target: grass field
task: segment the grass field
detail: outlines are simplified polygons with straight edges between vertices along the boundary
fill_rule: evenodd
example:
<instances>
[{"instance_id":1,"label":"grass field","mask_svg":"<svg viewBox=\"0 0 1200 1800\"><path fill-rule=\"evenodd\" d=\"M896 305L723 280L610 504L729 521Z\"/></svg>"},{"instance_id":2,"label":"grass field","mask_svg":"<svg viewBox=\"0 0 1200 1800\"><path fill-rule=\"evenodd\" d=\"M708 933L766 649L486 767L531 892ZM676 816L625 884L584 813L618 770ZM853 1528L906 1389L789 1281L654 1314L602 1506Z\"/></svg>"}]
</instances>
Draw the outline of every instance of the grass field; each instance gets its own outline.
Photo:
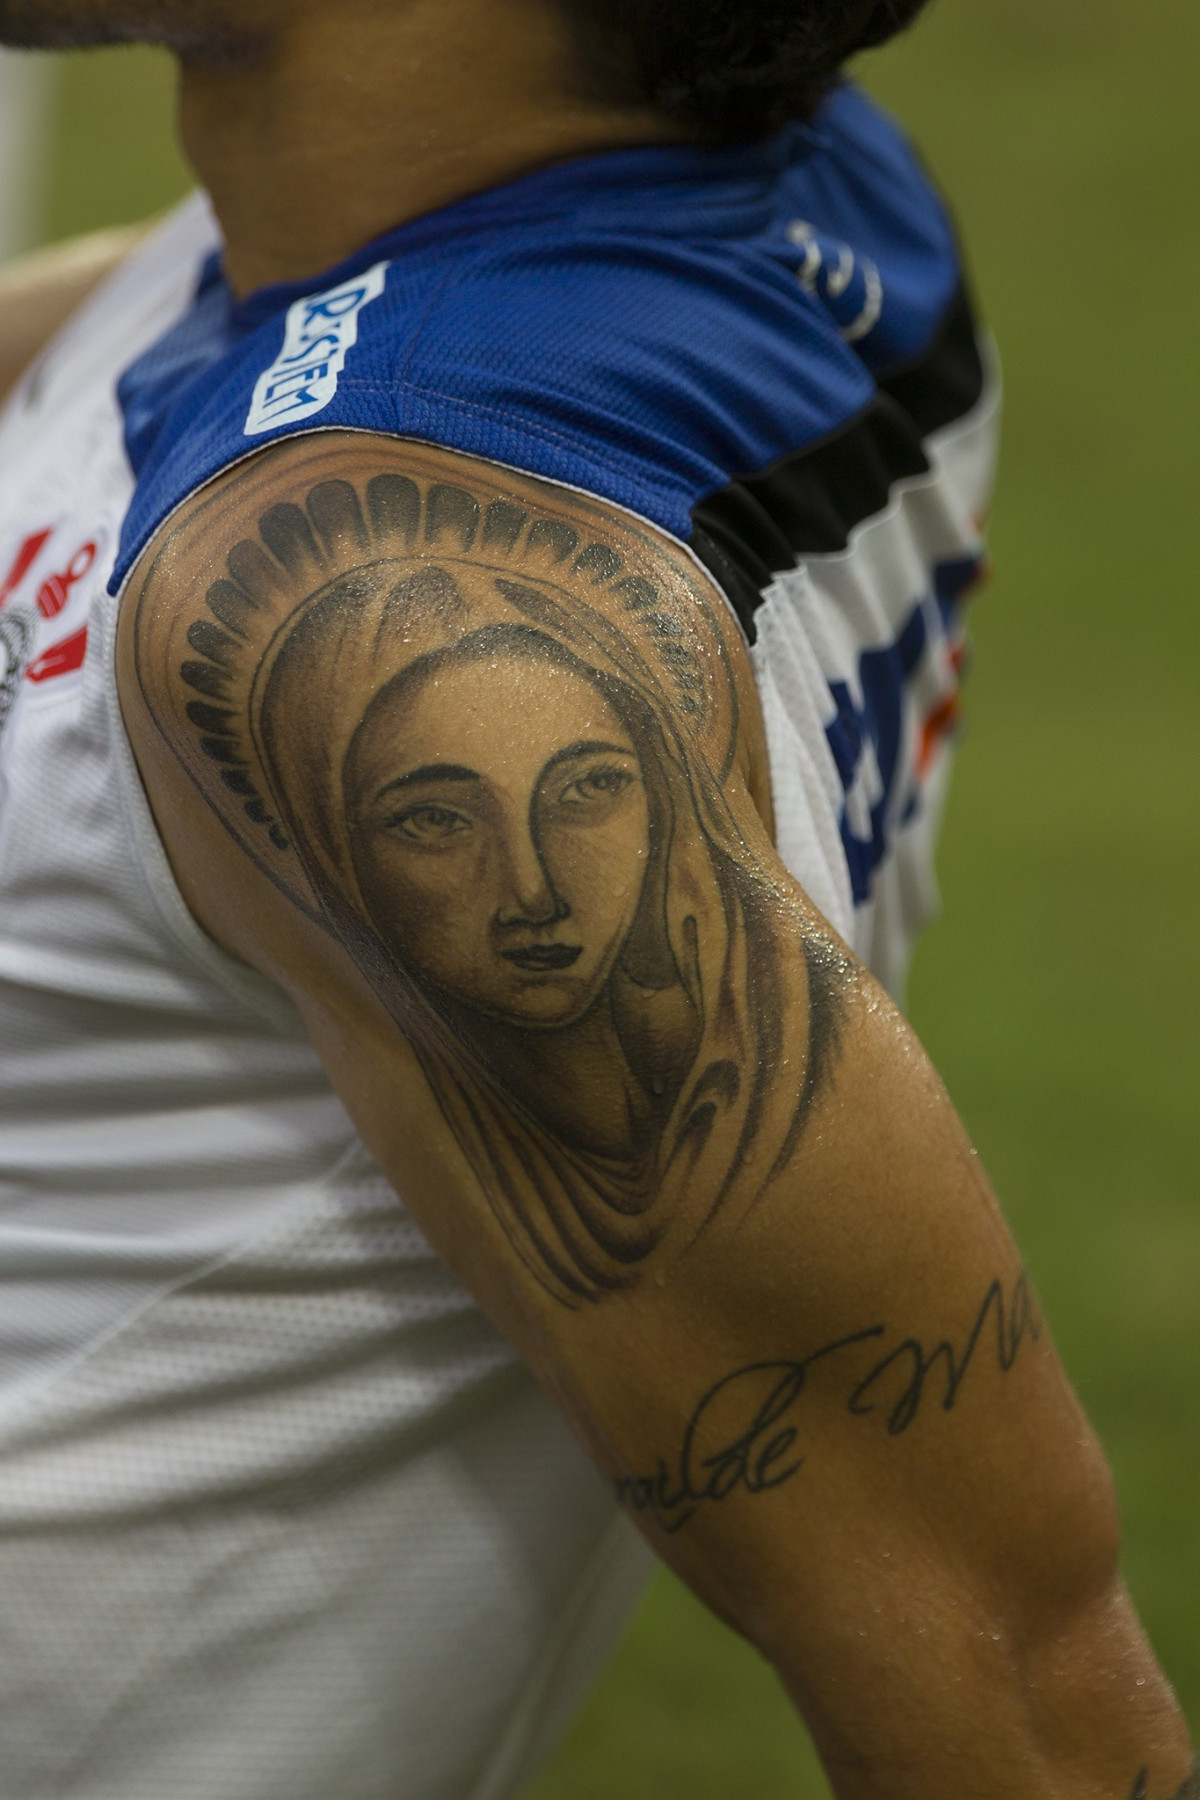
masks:
<instances>
[{"instance_id":1,"label":"grass field","mask_svg":"<svg viewBox=\"0 0 1200 1800\"><path fill-rule=\"evenodd\" d=\"M1128 1578L1194 1724L1200 1728L1200 932L1197 685L1200 660L1198 218L1200 14L1194 0L942 0L922 30L863 71L914 130L956 204L1007 366L1009 436L994 533L998 578L977 606L969 720L942 861L946 914L921 951L912 988L912 1013L982 1151L1023 1244L1068 1365L1112 1453L1126 1520ZM815 1800L827 1790L769 1670L663 1577L572 1737L535 1791L537 1800ZM186 179L168 138L168 71L150 55L109 53L63 67L49 219L53 235L143 213L169 200Z\"/></svg>"}]
</instances>

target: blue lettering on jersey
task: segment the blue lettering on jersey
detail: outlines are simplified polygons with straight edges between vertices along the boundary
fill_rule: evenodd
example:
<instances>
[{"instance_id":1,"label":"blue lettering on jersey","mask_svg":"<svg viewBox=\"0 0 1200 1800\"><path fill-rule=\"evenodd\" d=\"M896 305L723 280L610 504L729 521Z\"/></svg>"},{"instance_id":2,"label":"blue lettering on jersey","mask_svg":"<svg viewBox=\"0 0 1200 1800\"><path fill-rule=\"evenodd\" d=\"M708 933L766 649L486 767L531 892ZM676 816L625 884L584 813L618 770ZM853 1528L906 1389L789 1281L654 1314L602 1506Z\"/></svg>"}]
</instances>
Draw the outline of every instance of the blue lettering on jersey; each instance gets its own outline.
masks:
<instances>
[{"instance_id":1,"label":"blue lettering on jersey","mask_svg":"<svg viewBox=\"0 0 1200 1800\"><path fill-rule=\"evenodd\" d=\"M888 852L898 777L902 768L900 756L906 688L927 646L927 622L923 603L917 603L893 645L862 652L857 671L864 704L857 705L847 682L831 680L828 687L838 712L825 731L847 799L839 823L856 905L864 905L870 896L874 874Z\"/></svg>"},{"instance_id":2,"label":"blue lettering on jersey","mask_svg":"<svg viewBox=\"0 0 1200 1800\"><path fill-rule=\"evenodd\" d=\"M919 745L915 758L903 754L906 728L921 735L951 736L957 723L957 702L945 694L930 719L906 722L912 680L928 652L960 637L960 605L982 574L982 552L940 562L933 570L932 593L914 606L892 644L862 651L857 664L857 699L849 681L828 679L829 692L836 710L825 731L845 797L838 821L856 907L871 899L875 874L890 852L896 830L904 827L920 809L925 758Z\"/></svg>"},{"instance_id":3,"label":"blue lettering on jersey","mask_svg":"<svg viewBox=\"0 0 1200 1800\"><path fill-rule=\"evenodd\" d=\"M257 380L243 435L252 437L281 426L301 423L324 410L334 400L345 361L358 339L358 318L363 308L383 293L389 262L384 261L333 289L295 302L287 312L283 347L271 366Z\"/></svg>"}]
</instances>

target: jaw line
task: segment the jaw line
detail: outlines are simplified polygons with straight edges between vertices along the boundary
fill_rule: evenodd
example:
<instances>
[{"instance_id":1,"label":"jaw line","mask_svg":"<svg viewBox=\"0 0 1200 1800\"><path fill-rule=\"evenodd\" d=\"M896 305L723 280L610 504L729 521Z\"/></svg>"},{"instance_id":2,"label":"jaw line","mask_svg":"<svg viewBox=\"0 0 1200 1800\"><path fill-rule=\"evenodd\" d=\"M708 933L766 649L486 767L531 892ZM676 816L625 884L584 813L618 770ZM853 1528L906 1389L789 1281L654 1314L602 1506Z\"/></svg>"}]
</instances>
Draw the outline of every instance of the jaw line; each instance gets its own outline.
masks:
<instances>
[{"instance_id":1,"label":"jaw line","mask_svg":"<svg viewBox=\"0 0 1200 1800\"><path fill-rule=\"evenodd\" d=\"M0 0L0 45L18 49L65 51L144 43L168 50L185 61L220 66L260 62L268 47L266 31L240 30L227 19L207 24L195 18L185 0L120 0L115 4L96 4L94 0L70 0L49 6L36 0Z\"/></svg>"}]
</instances>

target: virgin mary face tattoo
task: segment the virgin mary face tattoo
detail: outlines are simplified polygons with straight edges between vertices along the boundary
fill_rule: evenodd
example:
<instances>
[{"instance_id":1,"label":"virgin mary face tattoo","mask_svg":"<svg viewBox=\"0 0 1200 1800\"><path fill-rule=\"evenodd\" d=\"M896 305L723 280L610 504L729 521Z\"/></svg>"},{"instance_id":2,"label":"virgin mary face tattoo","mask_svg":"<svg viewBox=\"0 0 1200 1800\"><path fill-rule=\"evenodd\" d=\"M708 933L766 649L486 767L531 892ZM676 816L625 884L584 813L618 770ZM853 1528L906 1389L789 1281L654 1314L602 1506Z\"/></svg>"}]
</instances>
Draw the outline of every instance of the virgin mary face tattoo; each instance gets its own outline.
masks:
<instances>
[{"instance_id":1,"label":"virgin mary face tattoo","mask_svg":"<svg viewBox=\"0 0 1200 1800\"><path fill-rule=\"evenodd\" d=\"M528 1272L561 1301L574 1306L631 1284L651 1257L683 1250L721 1209L750 1207L790 1158L818 1079L834 1013L796 945L803 929L740 835L724 794L737 732L736 698L720 628L701 592L685 605L667 599L649 576L645 537L587 540L561 517L536 515L503 492L498 477L471 492L384 473L360 482L321 481L300 505L270 507L189 617L156 604L153 566L139 594L135 636L139 673L158 658L176 715L159 726L229 830L277 885L349 950L417 1052L431 1092Z\"/></svg>"},{"instance_id":2,"label":"virgin mary face tattoo","mask_svg":"<svg viewBox=\"0 0 1200 1800\"><path fill-rule=\"evenodd\" d=\"M545 1031L572 1026L597 1002L634 927L649 856L649 822L644 776L633 732L585 669L560 651L552 639L522 627L492 627L413 663L374 699L352 741L343 778L356 875L373 927L417 983L497 1020Z\"/></svg>"}]
</instances>

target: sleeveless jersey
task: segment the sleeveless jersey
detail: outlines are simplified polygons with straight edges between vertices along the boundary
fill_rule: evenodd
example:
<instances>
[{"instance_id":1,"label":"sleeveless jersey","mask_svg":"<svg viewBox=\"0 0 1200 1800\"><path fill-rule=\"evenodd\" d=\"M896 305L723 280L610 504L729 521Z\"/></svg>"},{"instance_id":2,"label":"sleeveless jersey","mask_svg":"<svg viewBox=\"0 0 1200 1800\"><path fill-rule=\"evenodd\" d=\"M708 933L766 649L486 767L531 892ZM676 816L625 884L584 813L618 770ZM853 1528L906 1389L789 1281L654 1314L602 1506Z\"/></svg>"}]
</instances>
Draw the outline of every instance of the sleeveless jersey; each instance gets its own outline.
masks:
<instances>
[{"instance_id":1,"label":"sleeveless jersey","mask_svg":"<svg viewBox=\"0 0 1200 1800\"><path fill-rule=\"evenodd\" d=\"M735 151L671 147L604 154L548 169L403 226L319 280L232 300L207 204L191 200L89 301L26 379L0 420L0 1710L0 1790L11 1800L489 1800L517 1789L569 1718L640 1588L648 1560L549 1404L427 1245L367 1157L284 996L213 946L187 914L151 820L119 714L112 649L121 584L156 528L206 480L267 443L302 431L355 429L421 438L596 494L657 524L711 572L750 641L766 724L781 856L837 929L893 989L934 896L930 859L957 705L961 599L979 571L996 408L945 213L895 128L848 87L806 128Z\"/></svg>"}]
</instances>

